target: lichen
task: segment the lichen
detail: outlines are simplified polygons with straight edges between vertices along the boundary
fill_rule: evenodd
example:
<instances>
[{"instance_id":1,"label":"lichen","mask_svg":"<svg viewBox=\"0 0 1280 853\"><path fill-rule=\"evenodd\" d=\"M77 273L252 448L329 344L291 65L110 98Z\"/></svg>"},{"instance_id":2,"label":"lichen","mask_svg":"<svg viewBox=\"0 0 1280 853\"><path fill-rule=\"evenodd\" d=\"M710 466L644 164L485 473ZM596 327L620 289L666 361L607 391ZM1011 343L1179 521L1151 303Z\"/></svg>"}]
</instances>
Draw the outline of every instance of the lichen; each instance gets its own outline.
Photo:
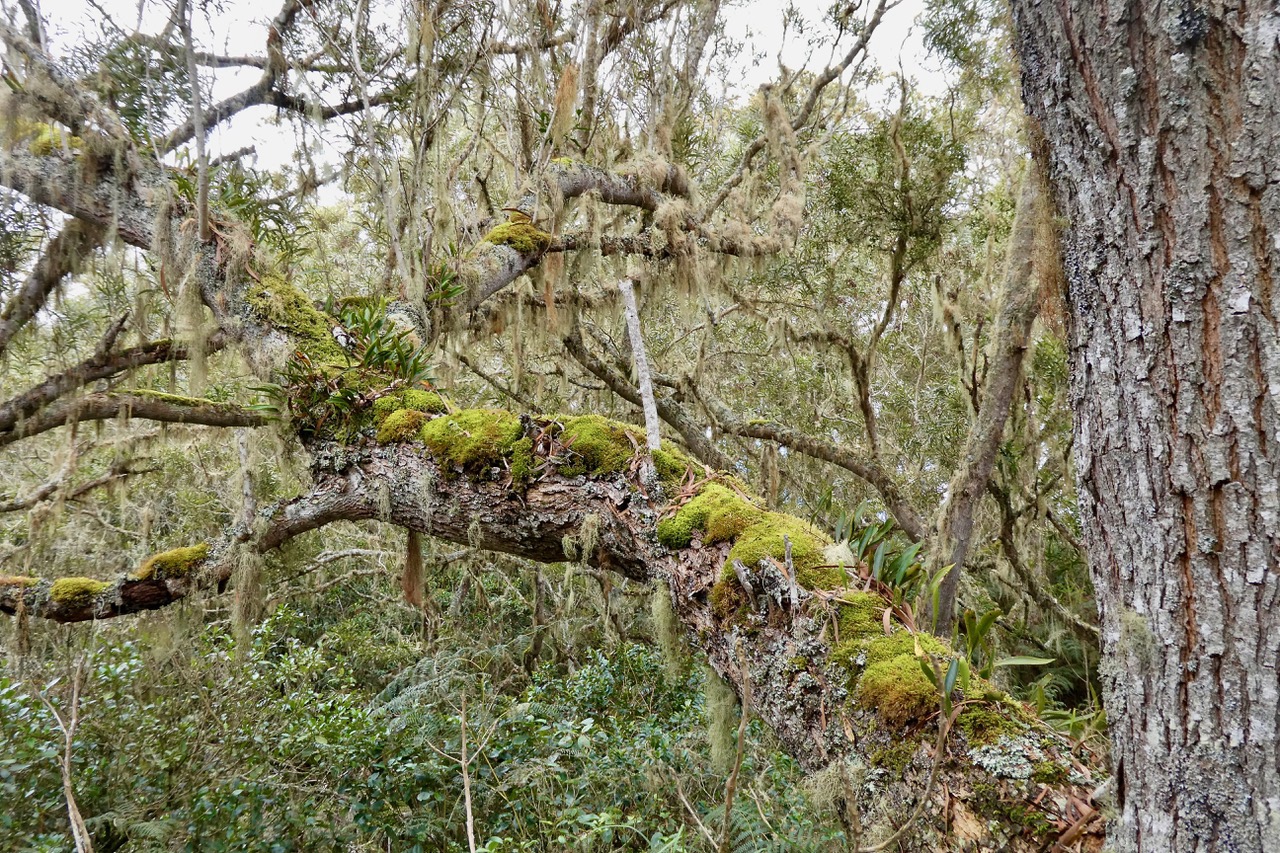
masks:
<instances>
[{"instance_id":1,"label":"lichen","mask_svg":"<svg viewBox=\"0 0 1280 853\"><path fill-rule=\"evenodd\" d=\"M523 255L541 255L550 245L552 238L550 234L541 230L530 222L509 222L496 225L483 239L494 245L508 245Z\"/></svg>"},{"instance_id":2,"label":"lichen","mask_svg":"<svg viewBox=\"0 0 1280 853\"><path fill-rule=\"evenodd\" d=\"M376 435L376 440L381 443L389 443L410 441L416 437L427 418L425 412L409 409L397 409L381 420Z\"/></svg>"},{"instance_id":3,"label":"lichen","mask_svg":"<svg viewBox=\"0 0 1280 853\"><path fill-rule=\"evenodd\" d=\"M276 274L266 273L246 289L244 300L268 324L291 335L299 348L315 363L344 364L349 356L334 337L332 331L337 322L334 318L316 308L311 299Z\"/></svg>"},{"instance_id":4,"label":"lichen","mask_svg":"<svg viewBox=\"0 0 1280 853\"><path fill-rule=\"evenodd\" d=\"M109 588L110 584L99 580L85 577L64 577L54 581L50 590L50 597L52 601L69 608L82 608L90 606L101 592Z\"/></svg>"},{"instance_id":5,"label":"lichen","mask_svg":"<svg viewBox=\"0 0 1280 853\"><path fill-rule=\"evenodd\" d=\"M921 668L919 660L912 654L902 654L867 667L858 683L855 701L862 706L874 710L887 725L902 728L911 723L921 721L939 709L940 693Z\"/></svg>"},{"instance_id":6,"label":"lichen","mask_svg":"<svg viewBox=\"0 0 1280 853\"><path fill-rule=\"evenodd\" d=\"M453 414L436 418L425 423L420 430L421 439L438 459L452 467L474 470L497 463L514 449L515 444L523 437L523 428L519 417L507 411L484 409L464 409Z\"/></svg>"},{"instance_id":7,"label":"lichen","mask_svg":"<svg viewBox=\"0 0 1280 853\"><path fill-rule=\"evenodd\" d=\"M160 580L186 577L209 556L210 546L206 541L195 545L177 548L155 554L147 559L130 577L135 580L146 580L155 579Z\"/></svg>"}]
</instances>

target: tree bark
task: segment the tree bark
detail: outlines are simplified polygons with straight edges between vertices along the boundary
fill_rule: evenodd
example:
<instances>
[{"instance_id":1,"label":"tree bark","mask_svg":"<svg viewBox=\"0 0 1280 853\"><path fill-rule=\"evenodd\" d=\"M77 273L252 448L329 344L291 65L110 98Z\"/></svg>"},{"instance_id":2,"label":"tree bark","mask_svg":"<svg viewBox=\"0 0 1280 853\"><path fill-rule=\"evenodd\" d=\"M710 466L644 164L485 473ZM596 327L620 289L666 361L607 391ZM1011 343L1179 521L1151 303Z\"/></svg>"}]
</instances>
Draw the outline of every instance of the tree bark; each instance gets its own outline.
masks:
<instances>
[{"instance_id":1,"label":"tree bark","mask_svg":"<svg viewBox=\"0 0 1280 853\"><path fill-rule=\"evenodd\" d=\"M1102 622L1105 698L1116 765L1118 806L1112 837L1117 851L1280 851L1280 688L1280 610L1275 609L1280 582L1280 301L1275 282L1280 252L1280 49L1280 6L1265 2L1100 4L1071 0L1015 0L1013 6L1026 106L1042 126L1051 184L1067 225L1062 241L1069 283L1071 381L1080 508Z\"/></svg>"}]
</instances>

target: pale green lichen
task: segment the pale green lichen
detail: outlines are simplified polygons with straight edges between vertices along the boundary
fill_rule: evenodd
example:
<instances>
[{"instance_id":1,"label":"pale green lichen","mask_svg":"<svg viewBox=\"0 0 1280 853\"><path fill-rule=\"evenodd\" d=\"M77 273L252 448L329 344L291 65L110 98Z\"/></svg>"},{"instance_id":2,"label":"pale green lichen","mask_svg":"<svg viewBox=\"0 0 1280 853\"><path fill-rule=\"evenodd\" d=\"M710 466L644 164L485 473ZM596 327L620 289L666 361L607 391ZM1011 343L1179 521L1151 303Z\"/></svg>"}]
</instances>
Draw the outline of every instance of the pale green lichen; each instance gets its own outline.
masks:
<instances>
[{"instance_id":1,"label":"pale green lichen","mask_svg":"<svg viewBox=\"0 0 1280 853\"><path fill-rule=\"evenodd\" d=\"M377 429L376 440L381 443L390 443L410 441L416 437L428 416L420 411L409 409L398 409L383 418Z\"/></svg>"},{"instance_id":2,"label":"pale green lichen","mask_svg":"<svg viewBox=\"0 0 1280 853\"><path fill-rule=\"evenodd\" d=\"M509 222L496 225L483 239L494 245L507 245L523 255L541 255L550 245L553 238L550 234L539 229L530 222Z\"/></svg>"},{"instance_id":3,"label":"pale green lichen","mask_svg":"<svg viewBox=\"0 0 1280 853\"><path fill-rule=\"evenodd\" d=\"M94 603L94 599L101 593L110 587L108 583L95 579L84 577L64 577L54 581L50 590L50 599L54 602L65 607L75 609L88 607Z\"/></svg>"},{"instance_id":4,"label":"pale green lichen","mask_svg":"<svg viewBox=\"0 0 1280 853\"><path fill-rule=\"evenodd\" d=\"M436 418L425 423L420 430L421 439L438 459L452 467L473 470L498 463L513 450L515 445L523 436L523 428L519 417L507 411L484 409L464 409L452 414Z\"/></svg>"},{"instance_id":5,"label":"pale green lichen","mask_svg":"<svg viewBox=\"0 0 1280 853\"><path fill-rule=\"evenodd\" d=\"M192 546L181 547L155 554L146 560L130 577L135 580L168 579L188 577L194 569L207 559L211 546L205 541Z\"/></svg>"}]
</instances>

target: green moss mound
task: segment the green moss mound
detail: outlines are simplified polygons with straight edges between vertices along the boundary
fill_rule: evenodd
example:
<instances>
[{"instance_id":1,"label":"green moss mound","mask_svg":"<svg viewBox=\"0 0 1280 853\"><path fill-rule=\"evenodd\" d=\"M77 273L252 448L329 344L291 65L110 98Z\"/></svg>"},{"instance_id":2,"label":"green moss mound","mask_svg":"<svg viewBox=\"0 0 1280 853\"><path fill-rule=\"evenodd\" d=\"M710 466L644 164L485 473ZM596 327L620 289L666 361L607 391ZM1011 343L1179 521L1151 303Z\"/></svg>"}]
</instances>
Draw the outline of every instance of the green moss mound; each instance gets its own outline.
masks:
<instances>
[{"instance_id":1,"label":"green moss mound","mask_svg":"<svg viewBox=\"0 0 1280 853\"><path fill-rule=\"evenodd\" d=\"M376 440L381 443L405 442L414 439L428 417L424 412L410 409L397 409L383 419L378 427Z\"/></svg>"},{"instance_id":2,"label":"green moss mound","mask_svg":"<svg viewBox=\"0 0 1280 853\"><path fill-rule=\"evenodd\" d=\"M420 431L421 439L438 459L453 467L474 470L495 464L512 452L516 444L523 436L523 430L519 416L502 410L480 409L465 409L450 415L436 418L423 424Z\"/></svg>"},{"instance_id":3,"label":"green moss mound","mask_svg":"<svg viewBox=\"0 0 1280 853\"><path fill-rule=\"evenodd\" d=\"M768 512L740 532L735 541L726 564L727 571L732 571L732 561L740 560L749 567L757 566L766 556L782 562L785 556L785 539L790 539L793 563L799 584L808 589L828 589L838 587L843 581L843 576L834 568L819 568L823 562L823 537L814 527L796 517L780 513Z\"/></svg>"},{"instance_id":4,"label":"green moss mound","mask_svg":"<svg viewBox=\"0 0 1280 853\"><path fill-rule=\"evenodd\" d=\"M520 221L503 223L492 229L484 238L487 242L497 245L508 245L521 254L530 255L540 255L550 246L552 239L550 234L539 229L533 223Z\"/></svg>"},{"instance_id":5,"label":"green moss mound","mask_svg":"<svg viewBox=\"0 0 1280 853\"><path fill-rule=\"evenodd\" d=\"M566 418L559 440L573 452L573 461L559 468L560 474L571 477L584 474L601 475L625 472L629 467L638 447L644 446L645 435L636 428L613 421L597 415Z\"/></svg>"},{"instance_id":6,"label":"green moss mound","mask_svg":"<svg viewBox=\"0 0 1280 853\"><path fill-rule=\"evenodd\" d=\"M1015 736L1025 731L1025 726L991 706L983 704L974 704L964 709L957 718L956 726L965 736L971 746L980 746L992 744L1004 736Z\"/></svg>"},{"instance_id":7,"label":"green moss mound","mask_svg":"<svg viewBox=\"0 0 1280 853\"><path fill-rule=\"evenodd\" d=\"M900 728L925 719L940 708L940 693L922 671L918 660L913 654L902 654L867 667L858 684L855 701L864 707L874 710L886 724Z\"/></svg>"},{"instance_id":8,"label":"green moss mound","mask_svg":"<svg viewBox=\"0 0 1280 853\"><path fill-rule=\"evenodd\" d=\"M731 540L767 514L736 492L718 483L708 483L674 515L659 522L657 529L658 540L668 548L677 549L687 547L692 540L694 530L704 531L703 541L709 543Z\"/></svg>"},{"instance_id":9,"label":"green moss mound","mask_svg":"<svg viewBox=\"0 0 1280 853\"><path fill-rule=\"evenodd\" d=\"M685 480L690 470L697 471L702 470L702 466L686 454L672 446L667 442L663 442L663 447L652 452L655 470L664 488L673 493Z\"/></svg>"},{"instance_id":10,"label":"green moss mound","mask_svg":"<svg viewBox=\"0 0 1280 853\"><path fill-rule=\"evenodd\" d=\"M855 591L846 594L837 606L837 621L840 643L845 643L883 634L883 615L888 603L880 596L870 592Z\"/></svg>"},{"instance_id":11,"label":"green moss mound","mask_svg":"<svg viewBox=\"0 0 1280 853\"><path fill-rule=\"evenodd\" d=\"M511 474L513 484L523 485L528 483L533 477L536 472L536 461L533 450L533 438L525 437L518 440L511 448Z\"/></svg>"},{"instance_id":12,"label":"green moss mound","mask_svg":"<svg viewBox=\"0 0 1280 853\"><path fill-rule=\"evenodd\" d=\"M380 426L386 418L396 411L407 410L431 414L445 413L449 411L448 401L440 394L419 389L409 389L382 396L375 400L370 408L374 425Z\"/></svg>"},{"instance_id":13,"label":"green moss mound","mask_svg":"<svg viewBox=\"0 0 1280 853\"><path fill-rule=\"evenodd\" d=\"M269 324L291 334L296 340L299 347L313 362L343 364L348 360L348 354L333 337L332 329L338 323L334 318L319 310L306 295L276 274L265 274L245 291L245 302Z\"/></svg>"},{"instance_id":14,"label":"green moss mound","mask_svg":"<svg viewBox=\"0 0 1280 853\"><path fill-rule=\"evenodd\" d=\"M209 556L210 547L208 543L202 542L192 546L177 548L155 554L147 559L130 577L135 580L165 579L186 577Z\"/></svg>"},{"instance_id":15,"label":"green moss mound","mask_svg":"<svg viewBox=\"0 0 1280 853\"><path fill-rule=\"evenodd\" d=\"M52 601L70 608L81 608L90 606L101 592L109 588L110 584L99 580L83 577L66 577L55 580L50 591L50 597Z\"/></svg>"}]
</instances>

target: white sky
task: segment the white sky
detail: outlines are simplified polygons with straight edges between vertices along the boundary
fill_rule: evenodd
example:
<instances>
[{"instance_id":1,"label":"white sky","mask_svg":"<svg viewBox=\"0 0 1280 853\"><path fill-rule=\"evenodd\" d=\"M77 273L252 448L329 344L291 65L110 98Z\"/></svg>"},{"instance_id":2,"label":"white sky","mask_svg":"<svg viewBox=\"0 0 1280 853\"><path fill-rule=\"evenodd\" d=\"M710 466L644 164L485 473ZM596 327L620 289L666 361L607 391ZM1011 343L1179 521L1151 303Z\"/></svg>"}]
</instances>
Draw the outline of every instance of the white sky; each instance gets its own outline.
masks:
<instances>
[{"instance_id":1,"label":"white sky","mask_svg":"<svg viewBox=\"0 0 1280 853\"><path fill-rule=\"evenodd\" d=\"M812 50L807 42L821 32L819 22L833 0L793 0L792 4L807 23L802 33L794 27L784 37L782 4L775 0L741 0L723 7L728 37L743 42L741 77L728 91L746 99L762 84L777 76L779 60L792 70L805 66L816 72L839 59L828 49ZM173 8L169 0L40 0L54 44L70 44L94 34L102 15L90 10L90 3L110 12L122 29L155 32L164 25ZM903 0L885 15L871 42L871 59L888 73L902 68L924 94L941 94L947 82L936 67L930 67L914 20L924 7L924 0ZM193 27L198 45L231 54L261 53L267 21L279 10L279 0L226 0L196 7L207 9L207 18L198 13ZM271 168L287 161L296 142L282 136L281 128L264 120L271 112L261 108L215 130L209 141L211 157L252 144L257 148L259 166ZM213 97L219 100L251 84L261 74L257 69L218 70Z\"/></svg>"}]
</instances>

